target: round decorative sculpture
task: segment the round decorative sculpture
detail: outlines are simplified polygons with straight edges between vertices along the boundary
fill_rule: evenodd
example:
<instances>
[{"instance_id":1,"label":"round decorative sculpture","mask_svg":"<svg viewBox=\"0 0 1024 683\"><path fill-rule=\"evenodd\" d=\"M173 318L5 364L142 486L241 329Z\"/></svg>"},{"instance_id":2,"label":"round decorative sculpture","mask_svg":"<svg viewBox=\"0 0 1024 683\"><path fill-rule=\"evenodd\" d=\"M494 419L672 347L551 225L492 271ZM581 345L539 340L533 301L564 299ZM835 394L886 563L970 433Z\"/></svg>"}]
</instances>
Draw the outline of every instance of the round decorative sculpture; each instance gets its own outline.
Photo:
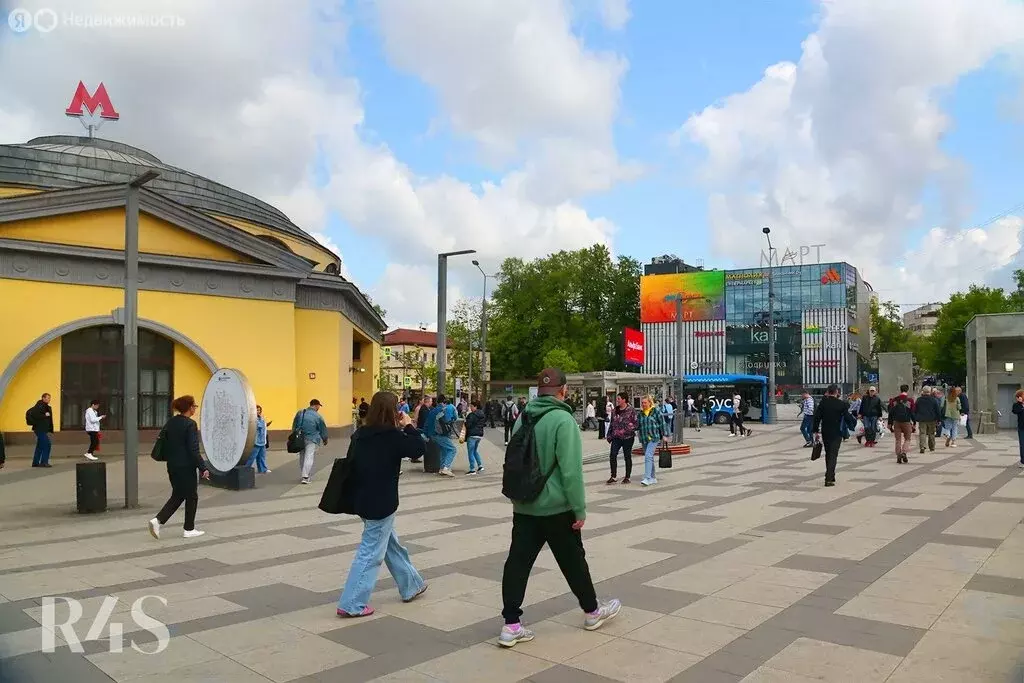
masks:
<instances>
[{"instance_id":1,"label":"round decorative sculpture","mask_svg":"<svg viewBox=\"0 0 1024 683\"><path fill-rule=\"evenodd\" d=\"M219 473L227 473L245 461L254 446L256 427L256 405L254 395L243 373L233 369L220 369L215 372L209 381L202 397L200 419L202 440L206 458L211 468Z\"/></svg>"}]
</instances>

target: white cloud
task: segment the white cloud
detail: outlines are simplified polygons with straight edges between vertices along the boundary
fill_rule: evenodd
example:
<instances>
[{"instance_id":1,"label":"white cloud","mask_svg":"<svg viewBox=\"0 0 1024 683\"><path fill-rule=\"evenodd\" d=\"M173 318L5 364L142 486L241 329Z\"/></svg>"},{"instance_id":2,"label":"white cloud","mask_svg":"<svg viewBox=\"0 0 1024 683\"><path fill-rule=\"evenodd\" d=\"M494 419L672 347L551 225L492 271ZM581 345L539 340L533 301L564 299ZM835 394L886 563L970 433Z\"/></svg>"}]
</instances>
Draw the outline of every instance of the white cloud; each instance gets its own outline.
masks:
<instances>
[{"instance_id":1,"label":"white cloud","mask_svg":"<svg viewBox=\"0 0 1024 683\"><path fill-rule=\"evenodd\" d=\"M491 273L504 255L539 256L554 250L611 242L614 226L605 219L591 217L573 201L578 193L601 189L636 170L618 163L610 136L625 62L615 56L591 53L571 32L562 4L536 0L516 2L381 3L383 36L404 64L437 90L452 127L487 146L521 148L519 167L493 183L471 185L451 176L419 177L366 129L359 82L338 75L331 59L344 52L346 24L327 0L298 3L251 3L244 0L152 0L143 11L131 0L108 0L87 10L69 0L45 2L60 14L140 16L176 15L185 21L179 28L61 28L47 35L30 34L0 43L0 142L22 142L30 136L81 131L62 114L80 78L92 87L103 80L122 118L104 128L101 135L144 148L163 160L270 201L329 247L334 243L325 219L335 210L364 238L380 243L381 280L367 290L389 313L389 323L431 322L436 318L434 254L450 248L475 248ZM560 154L543 152L558 147L591 156L592 165L565 159L577 168L570 176L545 184L541 176L560 173ZM474 292L480 275L466 262L452 264L449 301L458 299L463 275ZM322 159L327 186L312 171ZM30 11L43 5L25 0Z\"/></svg>"},{"instance_id":2,"label":"white cloud","mask_svg":"<svg viewBox=\"0 0 1024 683\"><path fill-rule=\"evenodd\" d=\"M985 65L998 54L1024 46L1024 6L1014 0L949 0L940 4L924 0L822 0L820 26L805 40L799 63L783 62L769 67L755 85L691 116L673 137L677 141L689 140L707 150L698 178L710 188L709 211L716 250L741 264L757 260L760 240L736 240L737 235L754 235L762 225L770 225L778 245L826 243L828 258L844 258L863 268L866 276L879 290L900 279L890 277L906 246L900 236L922 216L922 191L933 182L940 188L946 213L944 238L958 234L969 198L965 168L943 152L940 141L953 124L940 107L940 97L964 75ZM935 232L907 258L908 271L915 270L914 255L926 262L951 257L987 273L1000 265L1003 252L983 245L1011 245L1008 228L992 226L988 231L1003 230L982 241L977 231L965 231L933 254Z\"/></svg>"},{"instance_id":3,"label":"white cloud","mask_svg":"<svg viewBox=\"0 0 1024 683\"><path fill-rule=\"evenodd\" d=\"M612 30L620 30L624 28L631 17L631 13L629 7L629 0L600 0L600 11L603 23L608 28Z\"/></svg>"}]
</instances>

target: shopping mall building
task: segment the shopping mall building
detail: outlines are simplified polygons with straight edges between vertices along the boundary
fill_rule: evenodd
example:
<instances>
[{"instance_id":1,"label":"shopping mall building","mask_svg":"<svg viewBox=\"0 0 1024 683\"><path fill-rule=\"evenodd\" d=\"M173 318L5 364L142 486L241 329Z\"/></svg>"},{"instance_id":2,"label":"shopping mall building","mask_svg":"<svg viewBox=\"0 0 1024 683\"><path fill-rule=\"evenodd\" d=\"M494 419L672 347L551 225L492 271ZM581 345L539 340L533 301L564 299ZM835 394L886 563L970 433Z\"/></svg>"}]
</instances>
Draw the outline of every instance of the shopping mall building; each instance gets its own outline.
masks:
<instances>
[{"instance_id":1,"label":"shopping mall building","mask_svg":"<svg viewBox=\"0 0 1024 683\"><path fill-rule=\"evenodd\" d=\"M0 427L10 443L28 437L24 414L44 392L52 394L56 430L80 440L84 410L93 398L101 401L106 436L116 439L122 427L124 264L127 183L151 170L160 174L139 191L139 426L150 431L164 424L174 397L189 393L199 398L215 368L234 368L244 373L274 430L287 430L295 410L317 397L330 430L340 432L352 425L352 397L372 395L380 369L380 343L385 324L366 297L340 274L340 259L270 205L214 181L164 163L144 150L101 139L55 136L0 146L0 312L6 328L0 338Z\"/></svg>"},{"instance_id":2,"label":"shopping mall building","mask_svg":"<svg viewBox=\"0 0 1024 683\"><path fill-rule=\"evenodd\" d=\"M723 271L697 269L687 266L680 272L648 274L641 278L641 319L645 340L645 373L677 374L677 336L675 295L683 295L683 361L686 374L768 374L769 312L768 268ZM849 391L866 379L871 346L870 329L870 301L873 291L853 266L842 262L771 267L775 294L776 386L790 394L803 388L821 389L835 382ZM665 268L647 268L649 273Z\"/></svg>"}]
</instances>

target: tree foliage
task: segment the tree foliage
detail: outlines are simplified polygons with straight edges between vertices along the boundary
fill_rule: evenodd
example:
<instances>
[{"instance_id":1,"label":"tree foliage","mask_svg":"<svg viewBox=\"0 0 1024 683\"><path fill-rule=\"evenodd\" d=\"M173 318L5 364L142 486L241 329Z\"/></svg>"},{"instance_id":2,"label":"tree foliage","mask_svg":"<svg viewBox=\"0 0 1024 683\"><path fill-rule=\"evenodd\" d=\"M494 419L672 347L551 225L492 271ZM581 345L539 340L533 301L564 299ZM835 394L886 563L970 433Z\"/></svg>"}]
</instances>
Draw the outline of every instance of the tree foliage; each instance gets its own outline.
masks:
<instances>
[{"instance_id":1,"label":"tree foliage","mask_svg":"<svg viewBox=\"0 0 1024 683\"><path fill-rule=\"evenodd\" d=\"M930 367L936 372L958 382L963 381L966 376L966 346L965 327L972 317L981 314L1001 313L1024 311L1024 293L1018 283L1018 290L1008 295L1003 289L973 286L966 292L955 293L940 309L936 325L929 339L932 356ZM1021 271L1017 271L1019 284Z\"/></svg>"},{"instance_id":2,"label":"tree foliage","mask_svg":"<svg viewBox=\"0 0 1024 683\"><path fill-rule=\"evenodd\" d=\"M577 371L611 370L623 369L621 358L621 336L623 327L637 327L639 320L639 280L641 268L637 260L623 256L613 260L605 245L572 251L562 251L533 261L511 258L505 260L498 276L498 283L489 306L489 346L492 353L492 377L509 379L535 376L546 365L545 358L550 352L557 350L565 354L563 362L574 362Z\"/></svg>"},{"instance_id":3,"label":"tree foliage","mask_svg":"<svg viewBox=\"0 0 1024 683\"><path fill-rule=\"evenodd\" d=\"M567 374L579 372L579 365L569 352L560 348L554 348L547 352L544 357L542 363L543 367L555 367L560 369Z\"/></svg>"}]
</instances>

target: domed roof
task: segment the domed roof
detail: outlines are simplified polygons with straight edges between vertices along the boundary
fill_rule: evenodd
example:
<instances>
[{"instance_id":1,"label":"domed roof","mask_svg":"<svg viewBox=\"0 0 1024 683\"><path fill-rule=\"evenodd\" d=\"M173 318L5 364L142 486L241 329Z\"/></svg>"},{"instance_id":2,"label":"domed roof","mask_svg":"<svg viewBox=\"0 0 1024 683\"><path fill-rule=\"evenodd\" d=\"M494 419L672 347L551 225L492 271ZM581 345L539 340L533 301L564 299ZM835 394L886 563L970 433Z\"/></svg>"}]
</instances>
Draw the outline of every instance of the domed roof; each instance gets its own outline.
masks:
<instances>
[{"instance_id":1,"label":"domed roof","mask_svg":"<svg viewBox=\"0 0 1024 683\"><path fill-rule=\"evenodd\" d=\"M13 185L52 189L66 189L83 186L126 183L149 169L158 170L161 176L147 184L148 188L181 204L206 213L223 215L270 227L315 244L315 240L288 219L286 215L271 205L231 188L198 175L164 163L146 150L106 139L59 135L39 137L22 144L0 145L0 185Z\"/></svg>"}]
</instances>

